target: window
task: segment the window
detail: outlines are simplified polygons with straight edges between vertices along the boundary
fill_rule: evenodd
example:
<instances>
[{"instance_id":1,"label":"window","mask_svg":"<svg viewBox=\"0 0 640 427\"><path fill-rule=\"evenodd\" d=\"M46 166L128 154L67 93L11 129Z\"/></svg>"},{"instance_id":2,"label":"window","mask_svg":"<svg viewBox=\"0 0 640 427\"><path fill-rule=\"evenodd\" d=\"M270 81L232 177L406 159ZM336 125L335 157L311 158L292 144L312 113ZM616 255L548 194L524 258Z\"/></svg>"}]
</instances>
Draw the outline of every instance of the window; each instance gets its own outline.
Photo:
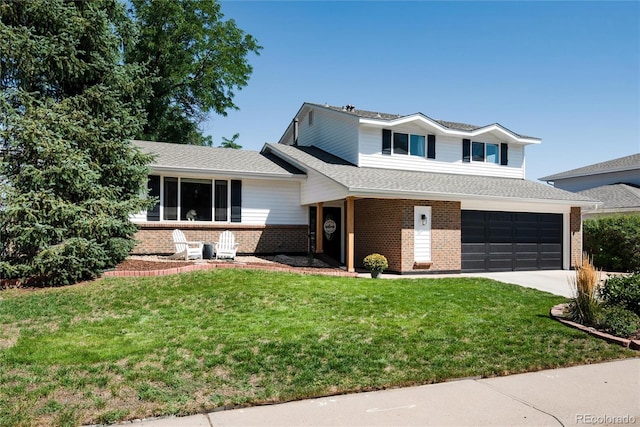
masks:
<instances>
[{"instance_id":1,"label":"window","mask_svg":"<svg viewBox=\"0 0 640 427\"><path fill-rule=\"evenodd\" d=\"M408 143L408 134L400 133L393 133L393 152L396 154L408 154L409 150Z\"/></svg>"},{"instance_id":2,"label":"window","mask_svg":"<svg viewBox=\"0 0 640 427\"><path fill-rule=\"evenodd\" d=\"M501 148L499 144L479 142L475 142L470 143L471 147L471 160L475 162L482 162L500 164L500 156ZM463 161L468 163L469 140L463 140Z\"/></svg>"},{"instance_id":3,"label":"window","mask_svg":"<svg viewBox=\"0 0 640 427\"><path fill-rule=\"evenodd\" d=\"M226 180L215 180L215 221L227 221L227 186L228 184Z\"/></svg>"},{"instance_id":4,"label":"window","mask_svg":"<svg viewBox=\"0 0 640 427\"><path fill-rule=\"evenodd\" d=\"M498 164L499 162L499 148L498 144L485 144L486 156L486 162Z\"/></svg>"},{"instance_id":5,"label":"window","mask_svg":"<svg viewBox=\"0 0 640 427\"><path fill-rule=\"evenodd\" d=\"M178 178L170 177L164 177L164 213L163 220L178 220Z\"/></svg>"},{"instance_id":6,"label":"window","mask_svg":"<svg viewBox=\"0 0 640 427\"><path fill-rule=\"evenodd\" d=\"M211 221L211 180L195 179L189 179L183 178L180 180L181 198L181 210L180 219L192 221Z\"/></svg>"},{"instance_id":7,"label":"window","mask_svg":"<svg viewBox=\"0 0 640 427\"><path fill-rule=\"evenodd\" d=\"M423 135L412 134L393 132L387 129L382 129L382 154L389 154L410 155L435 159L435 135L428 135L428 139Z\"/></svg>"},{"instance_id":8,"label":"window","mask_svg":"<svg viewBox=\"0 0 640 427\"><path fill-rule=\"evenodd\" d=\"M313 110L310 110L308 114L308 125L311 126L313 125Z\"/></svg>"},{"instance_id":9,"label":"window","mask_svg":"<svg viewBox=\"0 0 640 427\"><path fill-rule=\"evenodd\" d=\"M392 132L390 130L384 129L382 131L382 154L391 154L391 136Z\"/></svg>"},{"instance_id":10,"label":"window","mask_svg":"<svg viewBox=\"0 0 640 427\"><path fill-rule=\"evenodd\" d=\"M161 192L159 176L149 176L149 194L153 196L162 194L161 204L147 212L147 221L158 221L162 211L162 219L168 221L200 221L241 222L242 212L242 180L218 180L168 177L164 177L162 181L163 187Z\"/></svg>"},{"instance_id":11,"label":"window","mask_svg":"<svg viewBox=\"0 0 640 427\"><path fill-rule=\"evenodd\" d=\"M410 137L410 154L414 156L418 156L425 157L425 137L421 135L413 135L413 133Z\"/></svg>"}]
</instances>

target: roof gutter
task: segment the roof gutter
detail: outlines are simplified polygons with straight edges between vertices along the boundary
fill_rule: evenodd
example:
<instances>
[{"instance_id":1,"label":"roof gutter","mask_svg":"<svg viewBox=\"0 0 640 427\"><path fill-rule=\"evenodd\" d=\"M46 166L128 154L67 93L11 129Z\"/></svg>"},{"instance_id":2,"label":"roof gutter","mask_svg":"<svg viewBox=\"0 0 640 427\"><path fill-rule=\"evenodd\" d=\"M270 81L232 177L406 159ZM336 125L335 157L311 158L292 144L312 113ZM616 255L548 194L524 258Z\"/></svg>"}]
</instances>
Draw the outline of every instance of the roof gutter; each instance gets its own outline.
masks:
<instances>
[{"instance_id":1,"label":"roof gutter","mask_svg":"<svg viewBox=\"0 0 640 427\"><path fill-rule=\"evenodd\" d=\"M152 172L163 173L189 174L205 176L224 176L236 178L250 178L263 179L286 180L290 180L303 181L307 179L306 175L294 174L275 174L264 172L237 171L229 170L217 170L198 168L186 168L158 165L150 165Z\"/></svg>"},{"instance_id":2,"label":"roof gutter","mask_svg":"<svg viewBox=\"0 0 640 427\"><path fill-rule=\"evenodd\" d=\"M445 201L485 200L521 203L534 203L560 205L589 208L594 209L603 204L597 201L577 200L543 199L521 198L481 195L475 195L456 193L428 193L406 190L397 191L395 190L383 191L375 189L348 188L349 195L356 196L383 198L397 198L400 196L411 199L423 199Z\"/></svg>"}]
</instances>

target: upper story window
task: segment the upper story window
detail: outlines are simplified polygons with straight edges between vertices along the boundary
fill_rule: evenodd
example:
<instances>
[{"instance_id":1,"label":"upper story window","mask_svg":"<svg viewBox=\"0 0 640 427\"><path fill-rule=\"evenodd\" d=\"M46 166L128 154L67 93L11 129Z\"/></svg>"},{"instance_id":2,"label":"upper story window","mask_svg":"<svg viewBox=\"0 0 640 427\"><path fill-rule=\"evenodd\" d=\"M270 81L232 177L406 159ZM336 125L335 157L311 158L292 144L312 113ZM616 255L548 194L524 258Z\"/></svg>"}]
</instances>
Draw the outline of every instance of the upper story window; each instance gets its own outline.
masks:
<instances>
[{"instance_id":1,"label":"upper story window","mask_svg":"<svg viewBox=\"0 0 640 427\"><path fill-rule=\"evenodd\" d=\"M508 144L504 143L489 143L472 141L468 139L463 139L463 162L477 162L490 163L504 165L508 165Z\"/></svg>"},{"instance_id":2,"label":"upper story window","mask_svg":"<svg viewBox=\"0 0 640 427\"><path fill-rule=\"evenodd\" d=\"M312 110L310 110L308 114L308 125L311 126L313 125L313 115L314 111Z\"/></svg>"},{"instance_id":3,"label":"upper story window","mask_svg":"<svg viewBox=\"0 0 640 427\"><path fill-rule=\"evenodd\" d=\"M242 182L238 180L219 180L166 177L162 178L162 189L160 189L160 176L149 176L149 194L154 197L159 197L160 201L154 208L147 212L147 221L157 221L161 220L170 221L194 221L241 222L241 194Z\"/></svg>"},{"instance_id":4,"label":"upper story window","mask_svg":"<svg viewBox=\"0 0 640 427\"><path fill-rule=\"evenodd\" d=\"M426 139L424 135L411 134L396 132L386 129L382 129L382 154L389 154L410 155L435 159L435 135L428 135Z\"/></svg>"},{"instance_id":5,"label":"upper story window","mask_svg":"<svg viewBox=\"0 0 640 427\"><path fill-rule=\"evenodd\" d=\"M478 142L473 141L472 144L472 160L482 162L492 163L499 164L499 145L490 143Z\"/></svg>"}]
</instances>

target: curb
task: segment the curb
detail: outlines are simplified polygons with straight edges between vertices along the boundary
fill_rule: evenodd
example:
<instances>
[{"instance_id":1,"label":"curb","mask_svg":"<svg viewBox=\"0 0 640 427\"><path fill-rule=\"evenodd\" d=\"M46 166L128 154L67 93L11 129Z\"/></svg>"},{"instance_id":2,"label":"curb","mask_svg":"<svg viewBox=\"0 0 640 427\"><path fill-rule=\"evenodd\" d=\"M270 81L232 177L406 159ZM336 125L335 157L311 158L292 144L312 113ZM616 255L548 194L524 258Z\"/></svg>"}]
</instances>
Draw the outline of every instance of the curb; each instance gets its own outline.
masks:
<instances>
[{"instance_id":1,"label":"curb","mask_svg":"<svg viewBox=\"0 0 640 427\"><path fill-rule=\"evenodd\" d=\"M563 303L564 304L559 304L551 308L550 312L550 316L554 319L568 326L582 331L611 343L617 344L634 350L640 350L640 340L634 340L618 337L598 330L592 327L588 327L583 325L566 319L564 314L564 310L569 304Z\"/></svg>"}]
</instances>

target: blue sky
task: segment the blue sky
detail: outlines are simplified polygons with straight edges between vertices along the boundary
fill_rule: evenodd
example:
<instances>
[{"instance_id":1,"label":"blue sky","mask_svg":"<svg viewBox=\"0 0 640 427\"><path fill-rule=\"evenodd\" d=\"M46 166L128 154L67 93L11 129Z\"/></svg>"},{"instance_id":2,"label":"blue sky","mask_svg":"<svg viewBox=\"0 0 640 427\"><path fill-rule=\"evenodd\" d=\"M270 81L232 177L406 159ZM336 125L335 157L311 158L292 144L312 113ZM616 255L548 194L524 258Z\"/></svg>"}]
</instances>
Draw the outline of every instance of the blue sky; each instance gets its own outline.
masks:
<instances>
[{"instance_id":1,"label":"blue sky","mask_svg":"<svg viewBox=\"0 0 640 427\"><path fill-rule=\"evenodd\" d=\"M400 114L422 113L432 118L481 125L497 122L516 132L541 138L542 144L527 147L526 177L534 180L550 174L640 152L640 1L613 2L551 1L528 2L338 1L228 1L221 2L225 19L234 19L239 27L256 38L264 48L259 56L249 57L254 70L247 87L236 92L235 101L240 111L230 111L227 117L212 115L202 128L217 144L239 131L242 148L259 151L265 142L277 142L303 101L342 106L350 103L361 109Z\"/></svg>"}]
</instances>

